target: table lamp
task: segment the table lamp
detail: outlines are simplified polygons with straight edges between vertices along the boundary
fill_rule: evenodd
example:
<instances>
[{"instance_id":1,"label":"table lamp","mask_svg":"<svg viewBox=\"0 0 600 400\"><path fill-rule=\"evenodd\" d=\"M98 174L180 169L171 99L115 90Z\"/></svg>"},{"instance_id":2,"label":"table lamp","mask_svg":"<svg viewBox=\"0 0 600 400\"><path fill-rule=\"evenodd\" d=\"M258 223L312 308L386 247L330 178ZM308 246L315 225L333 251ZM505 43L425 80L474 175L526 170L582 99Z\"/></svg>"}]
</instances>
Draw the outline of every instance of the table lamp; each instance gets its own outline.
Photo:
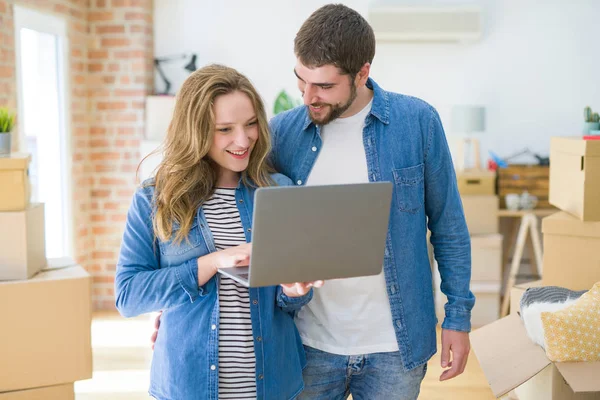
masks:
<instances>
[{"instance_id":1,"label":"table lamp","mask_svg":"<svg viewBox=\"0 0 600 400\"><path fill-rule=\"evenodd\" d=\"M465 135L460 143L459 150L459 157L457 157L458 169L462 170L471 168L475 170L481 170L480 149L479 140L471 135L476 132L483 132L485 129L485 108L480 106L474 106L458 105L452 107L451 116L451 128L454 133L464 133ZM466 160L471 151L474 155L473 166L469 166L469 164ZM468 147L468 150L464 150Z\"/></svg>"}]
</instances>

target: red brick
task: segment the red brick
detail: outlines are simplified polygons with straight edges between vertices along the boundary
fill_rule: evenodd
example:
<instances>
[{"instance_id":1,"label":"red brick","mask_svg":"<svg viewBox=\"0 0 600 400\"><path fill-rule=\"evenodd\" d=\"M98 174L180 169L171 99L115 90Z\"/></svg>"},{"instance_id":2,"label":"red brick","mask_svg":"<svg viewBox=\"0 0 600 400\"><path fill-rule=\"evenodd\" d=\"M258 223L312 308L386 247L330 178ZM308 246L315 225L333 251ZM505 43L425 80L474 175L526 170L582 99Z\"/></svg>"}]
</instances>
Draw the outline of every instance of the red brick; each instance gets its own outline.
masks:
<instances>
[{"instance_id":1,"label":"red brick","mask_svg":"<svg viewBox=\"0 0 600 400\"><path fill-rule=\"evenodd\" d=\"M113 101L111 102L98 102L97 105L97 109L100 110L126 110L128 107L126 102Z\"/></svg>"},{"instance_id":2,"label":"red brick","mask_svg":"<svg viewBox=\"0 0 600 400\"><path fill-rule=\"evenodd\" d=\"M107 210L117 210L120 208L120 204L119 203L111 202L105 202L104 205L104 209Z\"/></svg>"},{"instance_id":3,"label":"red brick","mask_svg":"<svg viewBox=\"0 0 600 400\"><path fill-rule=\"evenodd\" d=\"M77 75L73 75L73 80L75 84L81 85L86 83L86 77L83 75L79 75L75 74Z\"/></svg>"},{"instance_id":4,"label":"red brick","mask_svg":"<svg viewBox=\"0 0 600 400\"><path fill-rule=\"evenodd\" d=\"M62 4L55 4L54 7L54 11L57 13L64 14L68 13L69 7Z\"/></svg>"},{"instance_id":5,"label":"red brick","mask_svg":"<svg viewBox=\"0 0 600 400\"><path fill-rule=\"evenodd\" d=\"M109 226L101 226L97 227L92 227L92 234L96 235L113 234L118 234L122 233L122 229L121 227Z\"/></svg>"},{"instance_id":6,"label":"red brick","mask_svg":"<svg viewBox=\"0 0 600 400\"><path fill-rule=\"evenodd\" d=\"M101 148L108 147L110 146L110 142L108 140L104 139L94 139L90 140L90 147L93 148Z\"/></svg>"},{"instance_id":7,"label":"red brick","mask_svg":"<svg viewBox=\"0 0 600 400\"><path fill-rule=\"evenodd\" d=\"M102 135L106 133L106 129L103 127L91 127L90 129L90 133L93 135Z\"/></svg>"},{"instance_id":8,"label":"red brick","mask_svg":"<svg viewBox=\"0 0 600 400\"><path fill-rule=\"evenodd\" d=\"M88 90L88 96L91 97L96 98L105 97L109 97L111 93L109 89L103 88L93 88Z\"/></svg>"},{"instance_id":9,"label":"red brick","mask_svg":"<svg viewBox=\"0 0 600 400\"><path fill-rule=\"evenodd\" d=\"M91 192L91 196L94 198L109 198L111 194L111 191L109 190L92 190Z\"/></svg>"},{"instance_id":10,"label":"red brick","mask_svg":"<svg viewBox=\"0 0 600 400\"><path fill-rule=\"evenodd\" d=\"M123 59L142 58L146 58L147 56L144 51L138 50L128 50L124 51L114 51L113 55L115 59Z\"/></svg>"},{"instance_id":11,"label":"red brick","mask_svg":"<svg viewBox=\"0 0 600 400\"><path fill-rule=\"evenodd\" d=\"M129 39L125 38L102 38L101 41L101 47L105 48L108 47L126 47L131 45L131 41Z\"/></svg>"},{"instance_id":12,"label":"red brick","mask_svg":"<svg viewBox=\"0 0 600 400\"><path fill-rule=\"evenodd\" d=\"M106 84L114 84L116 80L116 78L113 74L113 76L106 76L102 77L102 81Z\"/></svg>"},{"instance_id":13,"label":"red brick","mask_svg":"<svg viewBox=\"0 0 600 400\"><path fill-rule=\"evenodd\" d=\"M92 22L105 21L109 21L114 20L114 16L112 12L105 11L99 12L101 11L93 11L88 13L88 21Z\"/></svg>"},{"instance_id":14,"label":"red brick","mask_svg":"<svg viewBox=\"0 0 600 400\"><path fill-rule=\"evenodd\" d=\"M145 13L135 12L126 12L125 15L125 19L127 20L131 20L148 21L149 19L149 15Z\"/></svg>"},{"instance_id":15,"label":"red brick","mask_svg":"<svg viewBox=\"0 0 600 400\"><path fill-rule=\"evenodd\" d=\"M119 72L120 70L120 65L116 63L110 63L108 67L109 72Z\"/></svg>"},{"instance_id":16,"label":"red brick","mask_svg":"<svg viewBox=\"0 0 600 400\"><path fill-rule=\"evenodd\" d=\"M0 66L0 78L13 78L14 74L14 68L12 67L1 65Z\"/></svg>"},{"instance_id":17,"label":"red brick","mask_svg":"<svg viewBox=\"0 0 600 400\"><path fill-rule=\"evenodd\" d=\"M146 90L136 89L116 89L114 92L115 96L120 97L145 97L147 93L146 94Z\"/></svg>"},{"instance_id":18,"label":"red brick","mask_svg":"<svg viewBox=\"0 0 600 400\"><path fill-rule=\"evenodd\" d=\"M94 166L94 172L98 173L109 172L116 172L117 170L117 166L113 164L100 164Z\"/></svg>"},{"instance_id":19,"label":"red brick","mask_svg":"<svg viewBox=\"0 0 600 400\"><path fill-rule=\"evenodd\" d=\"M102 26L97 26L96 25L95 30L97 34L102 34L121 33L125 33L125 27L122 25L100 25Z\"/></svg>"},{"instance_id":20,"label":"red brick","mask_svg":"<svg viewBox=\"0 0 600 400\"><path fill-rule=\"evenodd\" d=\"M106 222L107 220L107 219L106 215L100 214L95 214L90 216L91 222Z\"/></svg>"},{"instance_id":21,"label":"red brick","mask_svg":"<svg viewBox=\"0 0 600 400\"><path fill-rule=\"evenodd\" d=\"M138 121L138 115L137 115L133 113L120 113L118 114L113 115L115 116L111 116L111 120L115 122L136 122ZM139 118L140 122L142 118Z\"/></svg>"},{"instance_id":22,"label":"red brick","mask_svg":"<svg viewBox=\"0 0 600 400\"><path fill-rule=\"evenodd\" d=\"M102 185L120 185L125 186L129 184L129 182L123 179L113 178L109 178L101 177L99 180L99 184Z\"/></svg>"},{"instance_id":23,"label":"red brick","mask_svg":"<svg viewBox=\"0 0 600 400\"><path fill-rule=\"evenodd\" d=\"M73 17L77 19L81 19L84 17L84 13L80 10L74 8L70 8L69 10L69 14Z\"/></svg>"},{"instance_id":24,"label":"red brick","mask_svg":"<svg viewBox=\"0 0 600 400\"><path fill-rule=\"evenodd\" d=\"M93 63L88 65L88 71L93 73L96 72L102 72L104 68L103 64L99 63Z\"/></svg>"},{"instance_id":25,"label":"red brick","mask_svg":"<svg viewBox=\"0 0 600 400\"><path fill-rule=\"evenodd\" d=\"M88 57L91 59L107 59L109 55L107 50L90 50L88 53Z\"/></svg>"},{"instance_id":26,"label":"red brick","mask_svg":"<svg viewBox=\"0 0 600 400\"><path fill-rule=\"evenodd\" d=\"M92 153L89 158L93 161L117 160L121 159L121 154L118 152L100 152L96 153Z\"/></svg>"}]
</instances>

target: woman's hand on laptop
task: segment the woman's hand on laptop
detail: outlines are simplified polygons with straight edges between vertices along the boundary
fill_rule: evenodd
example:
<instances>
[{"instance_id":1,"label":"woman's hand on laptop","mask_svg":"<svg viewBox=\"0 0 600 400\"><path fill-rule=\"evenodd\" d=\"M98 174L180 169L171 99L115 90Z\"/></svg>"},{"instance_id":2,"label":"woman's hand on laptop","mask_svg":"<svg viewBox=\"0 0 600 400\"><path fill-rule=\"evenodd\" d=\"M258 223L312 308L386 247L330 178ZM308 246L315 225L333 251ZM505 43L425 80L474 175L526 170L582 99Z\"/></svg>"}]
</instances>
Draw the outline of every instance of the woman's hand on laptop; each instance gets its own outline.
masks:
<instances>
[{"instance_id":1,"label":"woman's hand on laptop","mask_svg":"<svg viewBox=\"0 0 600 400\"><path fill-rule=\"evenodd\" d=\"M322 279L317 281L307 282L298 282L290 284L281 284L284 294L289 297L299 297L303 296L309 292L312 287L318 288L323 286L324 282Z\"/></svg>"},{"instance_id":2,"label":"woman's hand on laptop","mask_svg":"<svg viewBox=\"0 0 600 400\"><path fill-rule=\"evenodd\" d=\"M240 266L248 266L252 250L251 243L245 243L240 245L211 253L210 253L197 259L198 269L198 285L201 286L207 282L217 273L218 269L235 267Z\"/></svg>"}]
</instances>

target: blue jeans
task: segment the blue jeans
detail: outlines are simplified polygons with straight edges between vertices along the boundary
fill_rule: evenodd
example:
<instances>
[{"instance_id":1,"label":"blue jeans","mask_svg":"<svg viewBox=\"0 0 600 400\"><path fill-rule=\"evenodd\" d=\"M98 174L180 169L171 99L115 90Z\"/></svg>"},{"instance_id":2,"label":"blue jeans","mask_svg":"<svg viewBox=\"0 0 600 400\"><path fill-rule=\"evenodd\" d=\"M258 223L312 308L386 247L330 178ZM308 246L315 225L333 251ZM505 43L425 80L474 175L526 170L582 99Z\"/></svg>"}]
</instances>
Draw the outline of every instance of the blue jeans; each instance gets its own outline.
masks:
<instances>
[{"instance_id":1,"label":"blue jeans","mask_svg":"<svg viewBox=\"0 0 600 400\"><path fill-rule=\"evenodd\" d=\"M307 365L303 372L305 387L304 391L299 395L298 400L331 400L346 399L351 393L354 400L391 400L395 399L404 400L417 399L420 391L420 386L427 370L427 364L419 366L409 371L404 371L400 354L399 352L379 353L345 356L328 353L308 346L304 346L307 359Z\"/></svg>"}]
</instances>

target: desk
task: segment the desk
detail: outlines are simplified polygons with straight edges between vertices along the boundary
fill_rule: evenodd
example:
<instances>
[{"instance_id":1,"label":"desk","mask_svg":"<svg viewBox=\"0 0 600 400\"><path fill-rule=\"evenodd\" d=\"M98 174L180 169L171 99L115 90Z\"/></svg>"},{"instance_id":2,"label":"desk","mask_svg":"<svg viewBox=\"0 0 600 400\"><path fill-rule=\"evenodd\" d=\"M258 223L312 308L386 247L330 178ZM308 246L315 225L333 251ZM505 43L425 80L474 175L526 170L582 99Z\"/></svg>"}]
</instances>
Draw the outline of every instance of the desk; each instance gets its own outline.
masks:
<instances>
[{"instance_id":1,"label":"desk","mask_svg":"<svg viewBox=\"0 0 600 400\"><path fill-rule=\"evenodd\" d=\"M516 281L516 277L519 271L524 248L528 244L533 255L532 262L534 273L541 276L542 268L542 245L538 228L538 218L549 216L559 210L552 208L541 208L543 209L523 210L514 210L500 209L498 212L498 218L521 218L520 224L512 226L508 241L508 248L506 252L503 252L503 262L502 267L504 271L506 265L513 246L515 249L507 282L505 288L501 310L501 317L507 316L510 302L510 292ZM527 241L528 235L530 240Z\"/></svg>"}]
</instances>

